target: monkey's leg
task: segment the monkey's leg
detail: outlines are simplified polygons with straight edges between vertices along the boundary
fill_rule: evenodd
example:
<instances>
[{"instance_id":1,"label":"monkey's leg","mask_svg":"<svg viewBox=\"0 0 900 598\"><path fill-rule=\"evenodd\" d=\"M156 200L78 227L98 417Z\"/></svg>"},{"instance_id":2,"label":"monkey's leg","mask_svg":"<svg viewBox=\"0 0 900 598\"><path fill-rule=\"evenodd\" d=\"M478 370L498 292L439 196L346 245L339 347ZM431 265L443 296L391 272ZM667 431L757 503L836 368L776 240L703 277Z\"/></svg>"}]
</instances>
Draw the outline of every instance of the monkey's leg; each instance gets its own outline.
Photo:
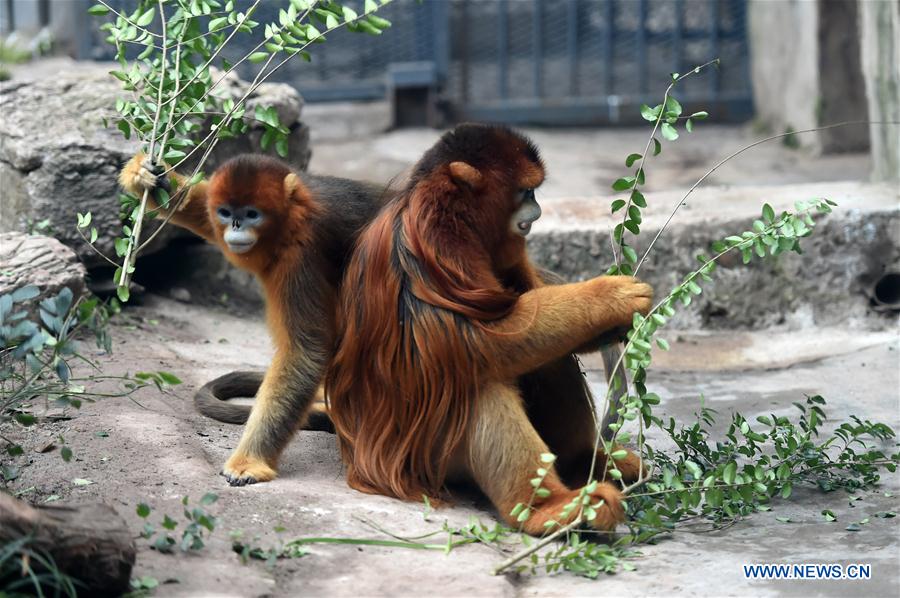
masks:
<instances>
[{"instance_id":1,"label":"monkey's leg","mask_svg":"<svg viewBox=\"0 0 900 598\"><path fill-rule=\"evenodd\" d=\"M277 476L277 460L295 432L302 426L324 372L326 356L313 354L295 347L278 351L261 385L239 444L224 466L222 473L231 485L241 485L272 480Z\"/></svg>"},{"instance_id":2,"label":"monkey's leg","mask_svg":"<svg viewBox=\"0 0 900 598\"><path fill-rule=\"evenodd\" d=\"M245 424L249 417L252 407L248 405L228 404L229 399L255 397L264 380L265 372L255 371L234 371L209 381L194 394L194 404L197 411L203 415L224 423ZM334 427L329 415L325 400L324 389L320 386L317 391L315 399L310 408L303 430L312 431L323 431L334 433Z\"/></svg>"},{"instance_id":3,"label":"monkey's leg","mask_svg":"<svg viewBox=\"0 0 900 598\"><path fill-rule=\"evenodd\" d=\"M569 484L580 486L589 482L588 476L594 453L599 415L592 412L593 397L574 355L569 355L520 377L517 382L523 397L529 420L557 458L556 465L562 479ZM627 483L638 479L640 459L629 450L628 456L615 462ZM602 479L607 456L601 447L598 451L594 471L594 479Z\"/></svg>"},{"instance_id":4,"label":"monkey's leg","mask_svg":"<svg viewBox=\"0 0 900 598\"><path fill-rule=\"evenodd\" d=\"M568 516L563 515L564 507L579 496L579 490L567 487L561 480L554 467L541 463L540 454L551 452L529 421L516 387L500 383L494 383L486 387L478 399L474 416L464 447L471 476L496 507L501 517L512 527L520 525L510 513L517 503L532 504L534 510L523 526L523 530L534 535L543 534L548 528L545 524L554 520L563 526L577 517L578 509L572 509ZM596 507L597 517L588 523L597 529L610 530L625 518L619 490L611 483L600 483L591 495L590 503ZM541 485L551 492L547 498L537 497L530 482L539 466L549 469Z\"/></svg>"},{"instance_id":5,"label":"monkey's leg","mask_svg":"<svg viewBox=\"0 0 900 598\"><path fill-rule=\"evenodd\" d=\"M187 189L188 180L182 175L172 172L169 176L175 179L177 185L176 192L171 194L169 209L160 207L155 199L156 188L166 186L155 173L147 168L146 157L142 152L138 152L123 168L119 176L120 185L128 192L140 198L146 188L150 191L148 206L153 210L158 210L158 217L165 218L171 213L170 222L194 233L212 243L216 242L214 233L207 210L207 181L201 181ZM187 197L180 198L185 192ZM178 204L178 209L173 208Z\"/></svg>"}]
</instances>

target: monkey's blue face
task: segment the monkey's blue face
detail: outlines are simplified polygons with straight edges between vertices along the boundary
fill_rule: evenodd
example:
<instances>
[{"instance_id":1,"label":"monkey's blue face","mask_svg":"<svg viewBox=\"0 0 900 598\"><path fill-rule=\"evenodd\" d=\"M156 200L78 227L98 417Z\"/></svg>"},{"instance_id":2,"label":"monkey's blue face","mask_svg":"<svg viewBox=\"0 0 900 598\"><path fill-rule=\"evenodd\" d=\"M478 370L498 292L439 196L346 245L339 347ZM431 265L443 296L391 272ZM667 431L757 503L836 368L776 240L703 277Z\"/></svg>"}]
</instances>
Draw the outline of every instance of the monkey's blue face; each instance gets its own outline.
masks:
<instances>
[{"instance_id":1,"label":"monkey's blue face","mask_svg":"<svg viewBox=\"0 0 900 598\"><path fill-rule=\"evenodd\" d=\"M264 220L264 213L253 205L237 207L228 205L222 205L216 209L216 216L224 228L223 238L230 251L237 254L242 254L251 250L256 243L259 237L258 231Z\"/></svg>"},{"instance_id":2,"label":"monkey's blue face","mask_svg":"<svg viewBox=\"0 0 900 598\"><path fill-rule=\"evenodd\" d=\"M517 207L511 219L510 226L511 233L523 236L527 236L531 229L533 222L540 218L542 212L540 206L536 200L534 189L524 189L517 193Z\"/></svg>"}]
</instances>

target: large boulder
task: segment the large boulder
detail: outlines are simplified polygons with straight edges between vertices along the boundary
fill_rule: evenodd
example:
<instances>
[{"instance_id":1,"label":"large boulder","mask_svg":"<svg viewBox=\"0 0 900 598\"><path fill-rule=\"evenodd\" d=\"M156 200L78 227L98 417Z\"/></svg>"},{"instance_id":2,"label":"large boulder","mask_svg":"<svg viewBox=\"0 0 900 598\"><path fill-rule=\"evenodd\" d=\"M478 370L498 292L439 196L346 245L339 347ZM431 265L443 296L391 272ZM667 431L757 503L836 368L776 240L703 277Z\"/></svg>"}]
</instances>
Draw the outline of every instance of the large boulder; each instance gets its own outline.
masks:
<instances>
[{"instance_id":1,"label":"large boulder","mask_svg":"<svg viewBox=\"0 0 900 598\"><path fill-rule=\"evenodd\" d=\"M27 286L37 286L40 294L29 301L28 307L32 308L44 298L55 296L64 288L70 288L75 299L86 293L86 269L79 261L73 250L51 237L14 232L0 233L0 296L8 294Z\"/></svg>"},{"instance_id":2,"label":"large boulder","mask_svg":"<svg viewBox=\"0 0 900 598\"><path fill-rule=\"evenodd\" d=\"M49 233L75 250L81 260L90 267L106 263L81 238L75 226L75 212L91 212L100 237L96 245L105 255L116 256L112 244L120 231L117 172L139 147L135 140L126 140L117 129L103 127L103 118L115 123L114 99L123 93L119 82L108 74L110 65L73 62L53 76L0 84L0 183L4 199L0 204L0 231L27 231L45 220L49 221ZM263 84L248 100L248 115L259 104L275 107L284 124L290 128L289 163L304 171L309 161L308 128L299 120L303 102L296 90L285 84ZM220 142L202 170L208 172L236 153L260 151L261 125L252 120L249 135ZM249 83L231 76L220 87L222 92L239 98L247 90ZM145 252L152 252L164 246L177 232L176 227L168 227ZM153 231L156 223L148 223L147 234Z\"/></svg>"}]
</instances>

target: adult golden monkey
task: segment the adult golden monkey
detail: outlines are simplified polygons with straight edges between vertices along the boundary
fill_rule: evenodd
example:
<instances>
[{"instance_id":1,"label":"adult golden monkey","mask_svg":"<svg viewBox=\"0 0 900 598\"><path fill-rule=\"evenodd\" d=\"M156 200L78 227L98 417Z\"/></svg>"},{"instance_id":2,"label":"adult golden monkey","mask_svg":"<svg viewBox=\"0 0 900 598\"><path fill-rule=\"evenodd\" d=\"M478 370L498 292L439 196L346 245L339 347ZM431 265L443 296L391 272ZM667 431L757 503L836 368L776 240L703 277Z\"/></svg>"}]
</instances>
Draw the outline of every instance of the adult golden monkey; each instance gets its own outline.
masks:
<instances>
[{"instance_id":1,"label":"adult golden monkey","mask_svg":"<svg viewBox=\"0 0 900 598\"><path fill-rule=\"evenodd\" d=\"M502 126L462 125L445 134L421 159L405 189L392 199L360 236L340 291L338 347L325 381L330 413L339 436L350 485L359 490L418 501L423 495L440 496L449 480L466 479L475 482L510 524L519 525L509 513L517 503L528 503L535 494L530 482L546 451L557 454L557 466L549 466L543 485L551 495L534 497L535 511L523 526L528 533L542 534L551 520L564 524L578 513L563 514L563 507L578 496L594 454L595 428L588 393L571 353L603 335L630 326L634 312L646 314L651 306L652 288L628 276L604 276L573 284L546 286L525 252L525 236L541 213L533 192L544 180L544 169L535 147L524 137ZM590 492L598 516L589 523L599 529L612 529L624 516L619 489L604 481ZM639 460L631 454L616 463L627 481L639 477Z\"/></svg>"}]
</instances>

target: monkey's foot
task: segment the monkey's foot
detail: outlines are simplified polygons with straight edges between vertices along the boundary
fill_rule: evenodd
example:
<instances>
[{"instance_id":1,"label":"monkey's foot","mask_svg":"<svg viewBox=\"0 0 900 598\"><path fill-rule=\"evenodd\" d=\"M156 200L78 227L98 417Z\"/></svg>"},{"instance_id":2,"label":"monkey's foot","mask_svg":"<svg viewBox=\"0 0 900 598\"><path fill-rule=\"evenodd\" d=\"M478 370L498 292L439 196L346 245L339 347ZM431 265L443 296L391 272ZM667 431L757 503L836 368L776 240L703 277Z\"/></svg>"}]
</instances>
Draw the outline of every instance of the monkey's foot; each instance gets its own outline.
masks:
<instances>
[{"instance_id":1,"label":"monkey's foot","mask_svg":"<svg viewBox=\"0 0 900 598\"><path fill-rule=\"evenodd\" d=\"M631 483L637 481L641 475L641 460L638 455L622 446L616 446L613 451L625 450L628 454L620 459L614 459L613 461L616 467L622 474L622 480L626 483ZM602 475L603 468L606 464L606 455L601 448L597 456L597 473L594 475L599 479ZM645 473L649 470L646 462L643 467Z\"/></svg>"},{"instance_id":2,"label":"monkey's foot","mask_svg":"<svg viewBox=\"0 0 900 598\"><path fill-rule=\"evenodd\" d=\"M252 456L240 455L233 455L225 464L221 473L231 486L241 486L254 483L270 481L277 476L277 472L265 462Z\"/></svg>"},{"instance_id":3,"label":"monkey's foot","mask_svg":"<svg viewBox=\"0 0 900 598\"><path fill-rule=\"evenodd\" d=\"M579 511L578 507L571 508L567 515L565 511L566 507L580 496L581 490L567 489L563 491L553 491L549 497L537 506L532 514L523 525L523 531L532 535L544 535L547 531L551 532L572 521ZM611 531L615 529L616 525L625 520L625 513L621 501L623 497L618 488L609 482L597 483L595 490L590 495L589 505L594 509L594 518L586 521L587 525L595 529L605 531ZM511 522L514 527L519 524Z\"/></svg>"}]
</instances>

